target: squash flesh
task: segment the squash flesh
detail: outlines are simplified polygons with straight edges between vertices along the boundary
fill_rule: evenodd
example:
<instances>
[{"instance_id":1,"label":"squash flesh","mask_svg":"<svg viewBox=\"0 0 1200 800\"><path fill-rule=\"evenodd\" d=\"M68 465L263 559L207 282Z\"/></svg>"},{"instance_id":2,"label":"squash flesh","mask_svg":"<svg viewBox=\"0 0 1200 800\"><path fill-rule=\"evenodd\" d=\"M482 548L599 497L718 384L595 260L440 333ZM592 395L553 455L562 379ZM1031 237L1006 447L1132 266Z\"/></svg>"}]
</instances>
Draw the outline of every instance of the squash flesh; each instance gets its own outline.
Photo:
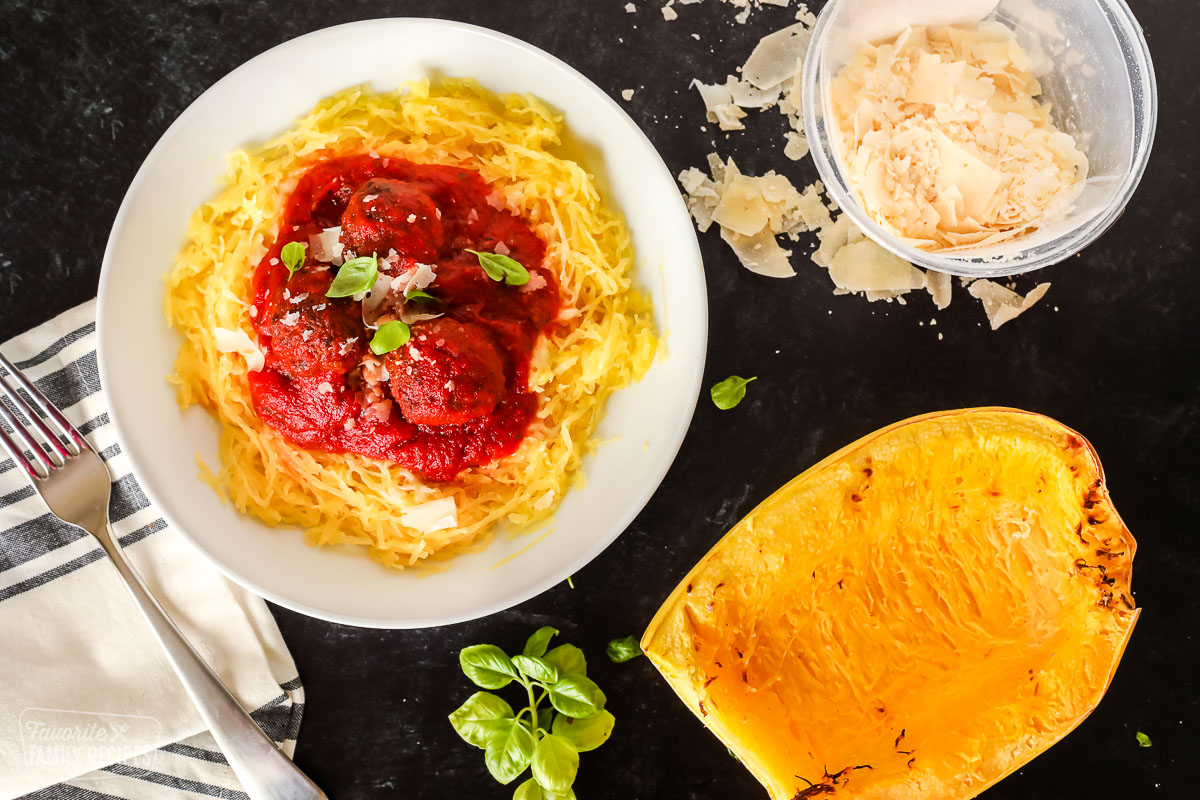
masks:
<instances>
[{"instance_id":1,"label":"squash flesh","mask_svg":"<svg viewBox=\"0 0 1200 800\"><path fill-rule=\"evenodd\" d=\"M1105 690L1137 617L1128 584L1135 543L1110 506L1096 455L1080 436L1047 418L1000 408L935 414L898 424L856 442L792 481L731 530L674 591L643 638L644 649L678 693L738 755L777 800L796 797L899 798L970 798L1056 742L1092 710Z\"/></svg>"}]
</instances>

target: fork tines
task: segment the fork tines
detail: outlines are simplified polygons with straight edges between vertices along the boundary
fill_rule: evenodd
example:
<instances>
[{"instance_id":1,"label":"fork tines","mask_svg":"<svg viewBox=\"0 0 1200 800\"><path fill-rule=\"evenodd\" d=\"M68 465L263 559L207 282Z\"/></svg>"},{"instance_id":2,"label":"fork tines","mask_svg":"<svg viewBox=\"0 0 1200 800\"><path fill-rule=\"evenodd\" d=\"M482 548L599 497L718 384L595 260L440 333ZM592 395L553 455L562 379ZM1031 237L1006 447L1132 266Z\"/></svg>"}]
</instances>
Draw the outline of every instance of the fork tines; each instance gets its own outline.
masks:
<instances>
[{"instance_id":1,"label":"fork tines","mask_svg":"<svg viewBox=\"0 0 1200 800\"><path fill-rule=\"evenodd\" d=\"M79 455L83 449L90 449L86 441L54 406L4 355L0 353L0 443L9 454L35 478L46 478L54 470L64 465L69 458Z\"/></svg>"}]
</instances>

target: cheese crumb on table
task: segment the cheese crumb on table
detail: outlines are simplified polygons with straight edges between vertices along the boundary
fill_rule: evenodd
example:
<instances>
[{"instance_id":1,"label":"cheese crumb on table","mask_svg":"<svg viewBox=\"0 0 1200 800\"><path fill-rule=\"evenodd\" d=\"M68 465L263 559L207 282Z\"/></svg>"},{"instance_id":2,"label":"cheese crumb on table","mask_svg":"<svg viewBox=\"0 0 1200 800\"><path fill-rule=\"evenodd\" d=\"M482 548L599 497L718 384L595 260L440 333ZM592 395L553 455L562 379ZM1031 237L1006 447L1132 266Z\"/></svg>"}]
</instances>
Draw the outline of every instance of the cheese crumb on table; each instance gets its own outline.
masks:
<instances>
[{"instance_id":1,"label":"cheese crumb on table","mask_svg":"<svg viewBox=\"0 0 1200 800\"><path fill-rule=\"evenodd\" d=\"M626 89L621 91L621 97L626 101L630 101L634 95L634 89Z\"/></svg>"},{"instance_id":2,"label":"cheese crumb on table","mask_svg":"<svg viewBox=\"0 0 1200 800\"><path fill-rule=\"evenodd\" d=\"M1074 189L1087 177L1088 161L1070 136L1054 127L1049 104L1038 101L1041 90L1030 59L1009 29L995 22L976 25L907 29L891 41L865 45L831 83L832 117L843 165L866 213L877 223L916 248L935 251L994 244L1020 236L1045 220L1063 216L1074 200Z\"/></svg>"}]
</instances>

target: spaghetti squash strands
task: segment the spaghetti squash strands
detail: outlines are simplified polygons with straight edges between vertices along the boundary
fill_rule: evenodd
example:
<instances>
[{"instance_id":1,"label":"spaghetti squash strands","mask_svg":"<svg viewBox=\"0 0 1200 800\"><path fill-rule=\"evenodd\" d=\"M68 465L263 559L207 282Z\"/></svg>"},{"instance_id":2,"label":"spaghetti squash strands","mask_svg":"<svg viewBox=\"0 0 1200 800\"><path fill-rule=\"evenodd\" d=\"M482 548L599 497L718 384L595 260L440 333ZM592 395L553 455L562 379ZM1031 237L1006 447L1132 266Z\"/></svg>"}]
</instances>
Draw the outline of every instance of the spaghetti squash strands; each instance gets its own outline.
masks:
<instances>
[{"instance_id":1,"label":"spaghetti squash strands","mask_svg":"<svg viewBox=\"0 0 1200 800\"><path fill-rule=\"evenodd\" d=\"M312 545L359 545L384 566L401 568L480 547L489 528L500 522L522 531L549 517L578 477L581 462L609 394L639 379L654 361L657 345L650 302L632 286L634 255L630 233L622 218L603 202L591 177L580 165L556 155L564 125L562 118L533 96L494 95L470 80L448 80L437 86L415 81L387 94L354 87L322 101L291 130L253 150L230 153L224 189L194 213L187 230L187 242L169 275L165 306L169 322L184 334L172 381L181 406L202 405L221 422L219 483L237 508L269 524L301 526ZM498 188L493 202L523 217L546 244L545 264L557 277L564 310L531 365L530 386L539 396L537 419L515 453L486 466L467 469L450 483L429 484L400 466L358 455L303 450L260 422L254 410L248 380L247 348L239 333L254 337L248 304L254 267L275 239L285 200L306 167L334 156L365 154L470 168ZM427 507L443 511L430 523Z\"/></svg>"}]
</instances>

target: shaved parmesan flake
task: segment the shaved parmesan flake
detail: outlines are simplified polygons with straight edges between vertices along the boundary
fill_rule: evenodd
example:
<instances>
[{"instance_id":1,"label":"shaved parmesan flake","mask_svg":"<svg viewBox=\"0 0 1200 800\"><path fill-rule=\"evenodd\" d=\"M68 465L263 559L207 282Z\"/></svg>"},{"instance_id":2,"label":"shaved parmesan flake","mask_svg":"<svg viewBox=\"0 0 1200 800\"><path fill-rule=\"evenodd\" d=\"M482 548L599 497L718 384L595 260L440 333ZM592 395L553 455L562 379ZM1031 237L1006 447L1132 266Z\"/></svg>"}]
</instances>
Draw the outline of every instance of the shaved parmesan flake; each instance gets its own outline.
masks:
<instances>
[{"instance_id":1,"label":"shaved parmesan flake","mask_svg":"<svg viewBox=\"0 0 1200 800\"><path fill-rule=\"evenodd\" d=\"M779 245L773 233L766 228L751 236L744 236L730 229L721 228L721 236L731 247L744 267L754 273L773 278L788 278L796 274L789 261L790 252Z\"/></svg>"},{"instance_id":2,"label":"shaved parmesan flake","mask_svg":"<svg viewBox=\"0 0 1200 800\"><path fill-rule=\"evenodd\" d=\"M339 226L325 229L319 234L309 236L309 241L312 257L319 262L341 265L342 261L344 246L339 239L341 230Z\"/></svg>"},{"instance_id":3,"label":"shaved parmesan flake","mask_svg":"<svg viewBox=\"0 0 1200 800\"><path fill-rule=\"evenodd\" d=\"M925 276L923 272L869 239L864 238L841 247L833 257L829 269L830 276L839 289L849 292L864 292L870 301L897 297L911 290L925 288Z\"/></svg>"},{"instance_id":4,"label":"shaved parmesan flake","mask_svg":"<svg viewBox=\"0 0 1200 800\"><path fill-rule=\"evenodd\" d=\"M811 31L802 23L796 23L773 33L761 39L743 66L742 75L753 86L764 90L779 86L793 77L798 63L802 61L807 51L811 37Z\"/></svg>"},{"instance_id":5,"label":"shaved parmesan flake","mask_svg":"<svg viewBox=\"0 0 1200 800\"><path fill-rule=\"evenodd\" d=\"M424 533L432 533L437 531L455 528L458 524L456 503L453 497L446 497L412 506L402 511L400 517L402 525Z\"/></svg>"},{"instance_id":6,"label":"shaved parmesan flake","mask_svg":"<svg viewBox=\"0 0 1200 800\"><path fill-rule=\"evenodd\" d=\"M436 278L435 265L419 263L416 267L392 281L392 289L398 289L405 295L414 291L426 289Z\"/></svg>"},{"instance_id":7,"label":"shaved parmesan flake","mask_svg":"<svg viewBox=\"0 0 1200 800\"><path fill-rule=\"evenodd\" d=\"M662 7L661 12L665 20L670 21L676 20L678 16L672 7L674 0L669 0L666 6Z\"/></svg>"},{"instance_id":8,"label":"shaved parmesan flake","mask_svg":"<svg viewBox=\"0 0 1200 800\"><path fill-rule=\"evenodd\" d=\"M997 329L1026 311L1039 301L1050 287L1049 283L1040 284L1023 297L993 281L984 279L973 281L966 291L982 302L992 330Z\"/></svg>"},{"instance_id":9,"label":"shaved parmesan flake","mask_svg":"<svg viewBox=\"0 0 1200 800\"><path fill-rule=\"evenodd\" d=\"M926 288L931 296L938 311L944 309L950 305L952 297L952 281L950 275L929 269L926 273Z\"/></svg>"},{"instance_id":10,"label":"shaved parmesan flake","mask_svg":"<svg viewBox=\"0 0 1200 800\"><path fill-rule=\"evenodd\" d=\"M218 351L222 353L236 353L243 356L250 372L260 372L266 362L262 353L246 332L242 329L233 330L217 327L213 329L214 342Z\"/></svg>"},{"instance_id":11,"label":"shaved parmesan flake","mask_svg":"<svg viewBox=\"0 0 1200 800\"><path fill-rule=\"evenodd\" d=\"M620 92L622 97L626 102L632 100L634 93L634 89L625 89Z\"/></svg>"}]
</instances>

